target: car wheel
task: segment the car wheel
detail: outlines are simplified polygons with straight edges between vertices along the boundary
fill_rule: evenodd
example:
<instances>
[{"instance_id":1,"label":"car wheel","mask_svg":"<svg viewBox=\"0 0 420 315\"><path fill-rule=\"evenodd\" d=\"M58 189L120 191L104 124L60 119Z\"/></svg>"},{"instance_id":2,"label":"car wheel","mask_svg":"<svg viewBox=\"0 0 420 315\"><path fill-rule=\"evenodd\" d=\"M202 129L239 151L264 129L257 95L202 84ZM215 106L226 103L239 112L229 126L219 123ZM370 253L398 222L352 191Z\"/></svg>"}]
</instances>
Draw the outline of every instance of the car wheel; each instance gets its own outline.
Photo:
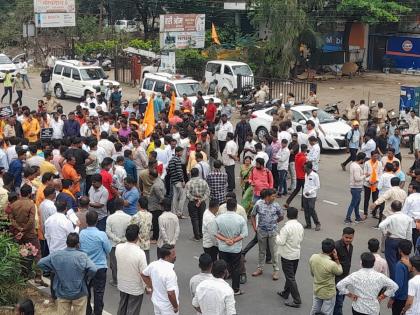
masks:
<instances>
[{"instance_id":1,"label":"car wheel","mask_svg":"<svg viewBox=\"0 0 420 315\"><path fill-rule=\"evenodd\" d=\"M262 142L264 140L265 136L269 135L268 134L268 130L264 127L259 127L256 132L256 133L258 140Z\"/></svg>"},{"instance_id":2,"label":"car wheel","mask_svg":"<svg viewBox=\"0 0 420 315\"><path fill-rule=\"evenodd\" d=\"M222 88L222 91L221 91L224 98L229 98L230 94L227 88Z\"/></svg>"},{"instance_id":3,"label":"car wheel","mask_svg":"<svg viewBox=\"0 0 420 315\"><path fill-rule=\"evenodd\" d=\"M54 92L55 96L59 99L64 99L65 97L65 96L62 86L58 84L54 88Z\"/></svg>"}]
</instances>

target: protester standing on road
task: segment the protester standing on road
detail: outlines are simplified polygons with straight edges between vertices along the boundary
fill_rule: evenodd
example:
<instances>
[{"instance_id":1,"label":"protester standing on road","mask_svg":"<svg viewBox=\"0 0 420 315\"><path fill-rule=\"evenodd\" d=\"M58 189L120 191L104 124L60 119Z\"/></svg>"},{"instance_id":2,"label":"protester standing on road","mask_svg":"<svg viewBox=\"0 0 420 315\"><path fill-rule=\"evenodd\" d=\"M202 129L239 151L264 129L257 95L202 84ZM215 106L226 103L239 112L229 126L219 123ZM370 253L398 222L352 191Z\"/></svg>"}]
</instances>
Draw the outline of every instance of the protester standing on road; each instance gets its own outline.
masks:
<instances>
[{"instance_id":1,"label":"protester standing on road","mask_svg":"<svg viewBox=\"0 0 420 315\"><path fill-rule=\"evenodd\" d=\"M169 198L165 198L162 202L163 212L158 218L159 232L159 237L157 241L157 257L160 258L160 249L163 245L168 244L175 246L178 239L180 233L179 220L175 214L171 212L171 202Z\"/></svg>"},{"instance_id":2,"label":"protester standing on road","mask_svg":"<svg viewBox=\"0 0 420 315\"><path fill-rule=\"evenodd\" d=\"M196 290L199 284L208 279L212 279L213 277L212 273L213 261L210 255L206 253L200 255L199 259L199 267L201 272L200 273L195 275L190 279L189 286L192 299L193 297L194 299L196 292ZM197 313L197 315L201 314Z\"/></svg>"},{"instance_id":3,"label":"protester standing on road","mask_svg":"<svg viewBox=\"0 0 420 315\"><path fill-rule=\"evenodd\" d=\"M368 126L369 115L370 109L368 105L366 105L364 100L360 100L359 107L358 105L357 112L357 120L359 121L360 125L360 132L362 136L364 136Z\"/></svg>"},{"instance_id":4,"label":"protester standing on road","mask_svg":"<svg viewBox=\"0 0 420 315\"><path fill-rule=\"evenodd\" d=\"M261 158L256 158L256 163L249 176L249 182L253 189L253 205L261 198L260 195L263 189L269 189L273 188L273 178L272 174L264 165L264 160Z\"/></svg>"},{"instance_id":5,"label":"protester standing on road","mask_svg":"<svg viewBox=\"0 0 420 315\"><path fill-rule=\"evenodd\" d=\"M344 223L348 224L352 223L351 216L354 211L355 215L355 223L361 222L364 220L360 216L359 209L365 176L363 170L363 166L366 155L362 151L356 155L355 161L352 162L350 166L350 189L352 198L349 206L347 212L346 217Z\"/></svg>"},{"instance_id":6,"label":"protester standing on road","mask_svg":"<svg viewBox=\"0 0 420 315\"><path fill-rule=\"evenodd\" d=\"M22 78L27 84L29 89L31 89L31 87L28 76L28 64L25 59L25 58L22 57L17 65L17 73L19 73L22 77Z\"/></svg>"},{"instance_id":7,"label":"protester standing on road","mask_svg":"<svg viewBox=\"0 0 420 315\"><path fill-rule=\"evenodd\" d=\"M239 162L238 153L238 146L233 139L233 133L228 132L226 136L227 141L225 145L224 149L222 153L222 159L228 179L227 177L228 188L227 186L228 193L235 190L235 165L238 160Z\"/></svg>"},{"instance_id":8,"label":"protester standing on road","mask_svg":"<svg viewBox=\"0 0 420 315\"><path fill-rule=\"evenodd\" d=\"M22 106L22 102L23 90L26 89L24 81L20 73L17 73L15 79L14 77L13 86L13 93L16 92L16 93L18 96L18 98L14 101L17 103L21 106Z\"/></svg>"},{"instance_id":9,"label":"protester standing on road","mask_svg":"<svg viewBox=\"0 0 420 315\"><path fill-rule=\"evenodd\" d=\"M12 75L9 70L6 70L5 73L3 80L4 89L4 93L1 98L0 103L3 103L3 99L9 94L9 103L7 104L11 104L12 102L12 98L13 90L12 92L13 86L13 80Z\"/></svg>"},{"instance_id":10,"label":"protester standing on road","mask_svg":"<svg viewBox=\"0 0 420 315\"><path fill-rule=\"evenodd\" d=\"M108 195L108 191L102 184L102 176L99 174L93 174L92 177L92 185L89 191L89 198L90 202L89 206L91 210L95 211L98 215L98 219L97 228L101 231L106 231L106 223L108 215L107 208Z\"/></svg>"},{"instance_id":11,"label":"protester standing on road","mask_svg":"<svg viewBox=\"0 0 420 315\"><path fill-rule=\"evenodd\" d=\"M217 240L214 235L212 235L211 231L211 227L218 211L219 207L219 202L214 199L210 199L208 209L206 209L203 215L203 225L202 229L203 233L203 247L204 253L209 254L214 263L218 258L218 251Z\"/></svg>"},{"instance_id":12,"label":"protester standing on road","mask_svg":"<svg viewBox=\"0 0 420 315\"><path fill-rule=\"evenodd\" d=\"M168 167L169 174L170 178L170 183L172 187L173 191L172 206L173 212L180 217L182 216L185 199L185 186L184 177L181 160L181 157L183 154L184 149L179 146L175 148L175 156L173 156L169 162Z\"/></svg>"},{"instance_id":13,"label":"protester standing on road","mask_svg":"<svg viewBox=\"0 0 420 315\"><path fill-rule=\"evenodd\" d=\"M221 120L220 122L216 127L218 142L219 146L220 154L223 154L226 145L229 140L227 138L228 133L231 133L232 135L230 139L230 140L234 139L233 135L234 131L232 123L230 121L229 122L226 114L225 114L221 116Z\"/></svg>"},{"instance_id":14,"label":"protester standing on road","mask_svg":"<svg viewBox=\"0 0 420 315\"><path fill-rule=\"evenodd\" d=\"M402 213L406 214L407 215L411 218L412 218L412 241L414 246L416 246L417 240L419 238L420 234L420 230L416 228L415 218L416 219L420 219L420 185L416 184L415 183L412 187L413 191L407 198L404 203L404 207L402 209Z\"/></svg>"},{"instance_id":15,"label":"protester standing on road","mask_svg":"<svg viewBox=\"0 0 420 315\"><path fill-rule=\"evenodd\" d=\"M151 187L149 196L142 196L142 198L147 198L148 202L148 209L152 215L152 229L153 233L151 239L151 243L156 243L159 237L159 228L158 219L162 212L162 203L165 197L166 192L165 185L162 179L158 175L157 171L154 169L149 171L150 177L154 179L153 183Z\"/></svg>"},{"instance_id":16,"label":"protester standing on road","mask_svg":"<svg viewBox=\"0 0 420 315\"><path fill-rule=\"evenodd\" d=\"M409 142L410 150L409 154L413 154L414 152L414 137L418 134L420 133L420 119L416 114L416 112L412 109L409 116L408 115L407 122L409 127L407 131L409 135Z\"/></svg>"},{"instance_id":17,"label":"protester standing on road","mask_svg":"<svg viewBox=\"0 0 420 315\"><path fill-rule=\"evenodd\" d=\"M353 121L352 124L352 130L347 133L346 136L347 146L347 150L350 154L350 155L347 160L345 160L342 164L341 162L341 166L344 172L346 170L346 166L348 163L356 161L356 156L360 146L360 141L361 137L359 129L359 122L357 121Z\"/></svg>"},{"instance_id":18,"label":"protester standing on road","mask_svg":"<svg viewBox=\"0 0 420 315\"><path fill-rule=\"evenodd\" d=\"M214 160L213 171L211 171L207 177L207 182L209 186L210 192L210 199L215 199L221 204L225 202L227 190L228 177L226 173L221 171L222 163L220 160Z\"/></svg>"},{"instance_id":19,"label":"protester standing on road","mask_svg":"<svg viewBox=\"0 0 420 315\"><path fill-rule=\"evenodd\" d=\"M236 140L238 145L238 156L240 156L243 151L247 137L247 135L251 133L252 135L252 130L248 121L247 120L247 115L244 113L241 114L241 119L236 125L234 135L234 140Z\"/></svg>"},{"instance_id":20,"label":"protester standing on road","mask_svg":"<svg viewBox=\"0 0 420 315\"><path fill-rule=\"evenodd\" d=\"M368 208L371 195L374 203L378 198L379 192L377 187L379 180L382 175L383 170L382 163L378 159L379 155L377 151L373 151L371 155L364 165L364 172L365 178L364 187L364 214L367 219L368 213Z\"/></svg>"},{"instance_id":21,"label":"protester standing on road","mask_svg":"<svg viewBox=\"0 0 420 315\"><path fill-rule=\"evenodd\" d=\"M410 257L410 263L412 266L414 277L409 280L408 289L408 297L405 305L401 313L407 315L416 315L416 314L420 308L420 256Z\"/></svg>"},{"instance_id":22,"label":"protester standing on road","mask_svg":"<svg viewBox=\"0 0 420 315\"><path fill-rule=\"evenodd\" d=\"M138 237L137 244L144 252L146 256L147 263L151 262L150 261L150 234L152 227L152 214L148 210L148 199L145 197L141 197L138 201L138 210L136 214L131 217L130 224L136 224L139 228L139 233Z\"/></svg>"},{"instance_id":23,"label":"protester standing on road","mask_svg":"<svg viewBox=\"0 0 420 315\"><path fill-rule=\"evenodd\" d=\"M40 75L41 79L42 89L44 96L49 92L49 87L52 73L48 66L47 66L41 71Z\"/></svg>"},{"instance_id":24,"label":"protester standing on road","mask_svg":"<svg viewBox=\"0 0 420 315\"><path fill-rule=\"evenodd\" d=\"M321 225L316 212L315 207L316 200L317 196L317 192L320 188L320 182L318 174L313 170L313 166L311 162L307 162L305 165L305 182L303 190L302 200L305 217L306 224L305 229L311 229L311 219L313 219L315 226L315 231L320 231Z\"/></svg>"},{"instance_id":25,"label":"protester standing on road","mask_svg":"<svg viewBox=\"0 0 420 315\"><path fill-rule=\"evenodd\" d=\"M286 202L284 206L286 209L299 192L299 191L303 190L305 183L305 177L306 173L305 170L305 165L307 161L307 145L305 144L301 144L300 147L300 152L297 153L295 157L295 168L297 181L296 183L296 187L286 201ZM302 206L302 210L303 208L303 198L301 204Z\"/></svg>"},{"instance_id":26,"label":"protester standing on road","mask_svg":"<svg viewBox=\"0 0 420 315\"><path fill-rule=\"evenodd\" d=\"M302 303L295 276L297 271L301 250L301 246L304 236L304 229L301 223L297 220L298 216L298 210L292 206L287 209L287 218L288 220L280 231L278 238L277 236L278 253L281 258L282 269L286 279L283 291L276 293L286 300L285 305L290 307L299 308ZM288 301L290 294L294 301Z\"/></svg>"}]
</instances>

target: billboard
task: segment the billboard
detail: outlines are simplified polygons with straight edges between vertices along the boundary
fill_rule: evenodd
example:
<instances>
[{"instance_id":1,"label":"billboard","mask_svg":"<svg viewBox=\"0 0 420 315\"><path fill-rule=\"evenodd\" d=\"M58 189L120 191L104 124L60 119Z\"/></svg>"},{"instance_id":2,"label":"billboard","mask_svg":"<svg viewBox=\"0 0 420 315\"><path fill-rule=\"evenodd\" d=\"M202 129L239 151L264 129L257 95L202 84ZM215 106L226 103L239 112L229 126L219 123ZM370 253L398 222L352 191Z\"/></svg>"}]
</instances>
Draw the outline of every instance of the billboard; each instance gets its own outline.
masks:
<instances>
[{"instance_id":1,"label":"billboard","mask_svg":"<svg viewBox=\"0 0 420 315\"><path fill-rule=\"evenodd\" d=\"M386 51L386 56L394 61L394 68L412 68L416 69L420 67L420 37L416 36L411 37L395 35L388 38L387 42Z\"/></svg>"},{"instance_id":2,"label":"billboard","mask_svg":"<svg viewBox=\"0 0 420 315\"><path fill-rule=\"evenodd\" d=\"M75 0L34 0L35 25L39 28L60 27L71 27L76 25L76 20L75 15L76 9L75 4Z\"/></svg>"},{"instance_id":3,"label":"billboard","mask_svg":"<svg viewBox=\"0 0 420 315\"><path fill-rule=\"evenodd\" d=\"M205 38L205 14L169 14L160 16L160 49L169 50L191 48L204 48Z\"/></svg>"}]
</instances>

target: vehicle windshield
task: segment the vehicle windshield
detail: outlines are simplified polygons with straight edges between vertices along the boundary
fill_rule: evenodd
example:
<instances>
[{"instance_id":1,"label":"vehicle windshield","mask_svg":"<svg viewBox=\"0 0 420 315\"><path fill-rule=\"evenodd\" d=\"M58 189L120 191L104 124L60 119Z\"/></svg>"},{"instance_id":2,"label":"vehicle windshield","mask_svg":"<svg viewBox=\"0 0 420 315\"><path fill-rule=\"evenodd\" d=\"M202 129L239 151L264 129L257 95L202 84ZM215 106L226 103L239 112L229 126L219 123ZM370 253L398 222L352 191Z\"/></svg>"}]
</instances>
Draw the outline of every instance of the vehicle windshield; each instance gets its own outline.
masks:
<instances>
[{"instance_id":1,"label":"vehicle windshield","mask_svg":"<svg viewBox=\"0 0 420 315\"><path fill-rule=\"evenodd\" d=\"M336 121L334 117L323 110L321 109L317 109L318 117L320 124L334 122ZM312 116L312 111L302 111L302 114L309 120Z\"/></svg>"},{"instance_id":2,"label":"vehicle windshield","mask_svg":"<svg viewBox=\"0 0 420 315\"><path fill-rule=\"evenodd\" d=\"M232 66L234 74L237 75L250 76L254 75L253 74L249 66L247 65L239 65L237 66Z\"/></svg>"},{"instance_id":3,"label":"vehicle windshield","mask_svg":"<svg viewBox=\"0 0 420 315\"><path fill-rule=\"evenodd\" d=\"M106 75L102 69L100 68L91 68L89 69L80 69L80 72L82 80L87 81L92 80L96 80L105 79Z\"/></svg>"},{"instance_id":4,"label":"vehicle windshield","mask_svg":"<svg viewBox=\"0 0 420 315\"><path fill-rule=\"evenodd\" d=\"M176 88L179 96L181 96L184 94L185 94L189 97L194 96L196 96L198 91L200 90L200 86L198 82L192 82L190 83L182 83L176 84Z\"/></svg>"},{"instance_id":5,"label":"vehicle windshield","mask_svg":"<svg viewBox=\"0 0 420 315\"><path fill-rule=\"evenodd\" d=\"M0 64L10 64L12 63L10 59L6 56L0 56Z\"/></svg>"}]
</instances>

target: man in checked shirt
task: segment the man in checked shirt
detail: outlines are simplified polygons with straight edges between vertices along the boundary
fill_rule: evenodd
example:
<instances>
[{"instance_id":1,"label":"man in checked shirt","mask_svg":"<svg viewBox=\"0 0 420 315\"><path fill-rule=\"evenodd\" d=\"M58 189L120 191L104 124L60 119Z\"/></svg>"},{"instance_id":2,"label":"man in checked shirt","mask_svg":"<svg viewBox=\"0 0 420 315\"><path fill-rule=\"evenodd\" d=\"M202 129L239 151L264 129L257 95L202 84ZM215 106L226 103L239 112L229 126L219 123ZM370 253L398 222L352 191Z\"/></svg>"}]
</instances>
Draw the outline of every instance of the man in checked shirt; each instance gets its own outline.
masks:
<instances>
[{"instance_id":1,"label":"man in checked shirt","mask_svg":"<svg viewBox=\"0 0 420 315\"><path fill-rule=\"evenodd\" d=\"M214 169L208 174L207 178L207 182L210 189L210 199L214 199L218 201L219 205L225 202L227 190L227 174L221 171L222 163L220 160L214 160Z\"/></svg>"},{"instance_id":2,"label":"man in checked shirt","mask_svg":"<svg viewBox=\"0 0 420 315\"><path fill-rule=\"evenodd\" d=\"M199 177L199 171L196 167L191 170L191 178L189 182L188 181L185 188L186 192L186 196L188 200L188 210L192 225L194 236L193 241L200 241L203 236L202 232L203 216L206 206L206 201L210 194L210 190L208 185L206 181Z\"/></svg>"}]
</instances>

